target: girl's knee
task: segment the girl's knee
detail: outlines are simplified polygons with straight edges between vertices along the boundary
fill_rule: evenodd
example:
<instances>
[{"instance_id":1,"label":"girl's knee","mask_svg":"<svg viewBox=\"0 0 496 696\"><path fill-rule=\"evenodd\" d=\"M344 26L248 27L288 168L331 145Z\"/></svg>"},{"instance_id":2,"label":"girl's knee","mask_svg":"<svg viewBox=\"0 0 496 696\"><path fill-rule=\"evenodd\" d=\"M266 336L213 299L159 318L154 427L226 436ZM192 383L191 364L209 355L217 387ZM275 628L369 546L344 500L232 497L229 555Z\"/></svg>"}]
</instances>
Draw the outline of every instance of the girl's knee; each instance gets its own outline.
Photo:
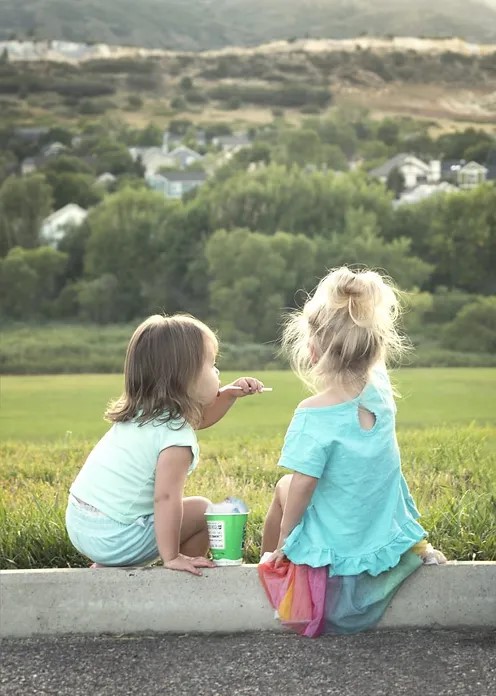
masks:
<instances>
[{"instance_id":1,"label":"girl's knee","mask_svg":"<svg viewBox=\"0 0 496 696\"><path fill-rule=\"evenodd\" d=\"M205 497L197 496L193 496L191 497L187 497L183 499L183 507L188 508L194 509L193 508L200 510L204 513L206 509L211 503L211 501Z\"/></svg>"}]
</instances>

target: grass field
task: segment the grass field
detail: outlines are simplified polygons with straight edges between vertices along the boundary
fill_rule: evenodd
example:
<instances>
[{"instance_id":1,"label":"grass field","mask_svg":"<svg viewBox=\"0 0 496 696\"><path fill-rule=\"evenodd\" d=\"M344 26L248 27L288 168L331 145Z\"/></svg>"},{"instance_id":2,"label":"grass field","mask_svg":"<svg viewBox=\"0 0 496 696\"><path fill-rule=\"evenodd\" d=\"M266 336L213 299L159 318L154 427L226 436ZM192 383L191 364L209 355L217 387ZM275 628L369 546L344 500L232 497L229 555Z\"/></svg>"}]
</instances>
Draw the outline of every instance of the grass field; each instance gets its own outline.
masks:
<instances>
[{"instance_id":1,"label":"grass field","mask_svg":"<svg viewBox=\"0 0 496 696\"><path fill-rule=\"evenodd\" d=\"M103 412L108 401L119 395L122 388L122 377L118 375L48 375L44 376L3 376L0 383L0 427L3 440L40 441L63 440L67 438L97 440L109 426L103 420ZM473 423L496 426L496 369L403 369L393 374L393 379L402 397L398 402L398 424L400 428L409 427L421 428L443 425L460 425ZM282 437L296 405L305 395L304 389L289 371L260 373L265 385L273 387L274 391L240 401L232 412L214 428L201 433L202 441L229 437ZM233 373L222 373L222 379L225 384L237 376Z\"/></svg>"},{"instance_id":2,"label":"grass field","mask_svg":"<svg viewBox=\"0 0 496 696\"><path fill-rule=\"evenodd\" d=\"M117 376L80 375L76 376L10 377L1 379L0 411L2 442L0 446L0 568L23 568L80 566L88 563L70 545L64 526L64 513L68 487L95 441L107 429L101 415L107 401L120 393L121 379ZM476 369L400 370L393 378L403 397L398 403L398 430L405 474L422 515L422 523L429 532L431 541L442 548L449 558L461 560L496 560L496 370ZM203 494L216 501L233 494L243 497L251 508L244 559L253 562L258 558L262 524L276 482L282 472L276 467L278 454L293 408L305 394L291 373L269 372L259 375L275 391L241 400L221 423L199 434L202 445L202 464L188 482L187 494ZM223 379L225 383L235 376L225 373Z\"/></svg>"}]
</instances>

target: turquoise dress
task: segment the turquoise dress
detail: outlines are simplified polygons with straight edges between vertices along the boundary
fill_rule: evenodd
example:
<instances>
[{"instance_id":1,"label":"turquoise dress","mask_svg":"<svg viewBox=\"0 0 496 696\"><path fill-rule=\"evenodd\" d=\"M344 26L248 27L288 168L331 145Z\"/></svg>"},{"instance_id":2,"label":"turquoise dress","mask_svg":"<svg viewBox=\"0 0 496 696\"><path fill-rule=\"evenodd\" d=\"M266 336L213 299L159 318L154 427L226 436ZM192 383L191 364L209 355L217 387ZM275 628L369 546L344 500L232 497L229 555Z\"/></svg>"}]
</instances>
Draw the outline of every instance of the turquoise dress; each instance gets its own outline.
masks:
<instances>
[{"instance_id":1,"label":"turquoise dress","mask_svg":"<svg viewBox=\"0 0 496 696\"><path fill-rule=\"evenodd\" d=\"M309 505L300 522L287 538L283 549L290 562L315 567L329 566L329 576L352 576L366 573L370 576L376 576L398 565L403 554L428 535L418 522L419 514L402 473L400 455L395 432L395 403L386 369L375 368L368 384L359 396L347 402L325 407L297 408L286 435L279 466L317 478L318 482ZM370 430L362 429L359 418L359 405L375 414L375 423Z\"/></svg>"}]
</instances>

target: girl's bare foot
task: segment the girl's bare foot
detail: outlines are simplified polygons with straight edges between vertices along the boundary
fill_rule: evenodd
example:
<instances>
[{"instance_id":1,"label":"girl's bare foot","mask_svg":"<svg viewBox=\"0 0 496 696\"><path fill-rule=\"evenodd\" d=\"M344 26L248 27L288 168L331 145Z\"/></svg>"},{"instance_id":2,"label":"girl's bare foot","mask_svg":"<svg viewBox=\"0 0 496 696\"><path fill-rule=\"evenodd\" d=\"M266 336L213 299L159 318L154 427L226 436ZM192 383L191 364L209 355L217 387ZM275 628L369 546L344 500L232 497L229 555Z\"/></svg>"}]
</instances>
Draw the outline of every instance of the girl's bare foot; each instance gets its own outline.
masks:
<instances>
[{"instance_id":1,"label":"girl's bare foot","mask_svg":"<svg viewBox=\"0 0 496 696\"><path fill-rule=\"evenodd\" d=\"M439 550L434 548L431 544L428 544L425 551L422 555L422 560L424 565L437 565L446 564L447 560L443 553Z\"/></svg>"}]
</instances>

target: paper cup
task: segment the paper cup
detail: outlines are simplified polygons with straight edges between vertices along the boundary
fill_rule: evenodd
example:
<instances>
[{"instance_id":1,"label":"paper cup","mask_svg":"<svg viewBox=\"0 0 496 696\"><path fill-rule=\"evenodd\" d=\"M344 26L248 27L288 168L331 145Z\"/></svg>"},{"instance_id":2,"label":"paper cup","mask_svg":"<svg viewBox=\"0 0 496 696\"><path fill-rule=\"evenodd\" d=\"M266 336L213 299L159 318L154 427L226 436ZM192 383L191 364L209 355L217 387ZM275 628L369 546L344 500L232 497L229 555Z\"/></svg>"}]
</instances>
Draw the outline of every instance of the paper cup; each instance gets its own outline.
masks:
<instances>
[{"instance_id":1,"label":"paper cup","mask_svg":"<svg viewBox=\"0 0 496 696\"><path fill-rule=\"evenodd\" d=\"M206 512L205 516L207 524L210 544L210 549L214 563L219 566L233 566L242 564L242 551L244 540L246 524L248 513L224 513Z\"/></svg>"}]
</instances>

